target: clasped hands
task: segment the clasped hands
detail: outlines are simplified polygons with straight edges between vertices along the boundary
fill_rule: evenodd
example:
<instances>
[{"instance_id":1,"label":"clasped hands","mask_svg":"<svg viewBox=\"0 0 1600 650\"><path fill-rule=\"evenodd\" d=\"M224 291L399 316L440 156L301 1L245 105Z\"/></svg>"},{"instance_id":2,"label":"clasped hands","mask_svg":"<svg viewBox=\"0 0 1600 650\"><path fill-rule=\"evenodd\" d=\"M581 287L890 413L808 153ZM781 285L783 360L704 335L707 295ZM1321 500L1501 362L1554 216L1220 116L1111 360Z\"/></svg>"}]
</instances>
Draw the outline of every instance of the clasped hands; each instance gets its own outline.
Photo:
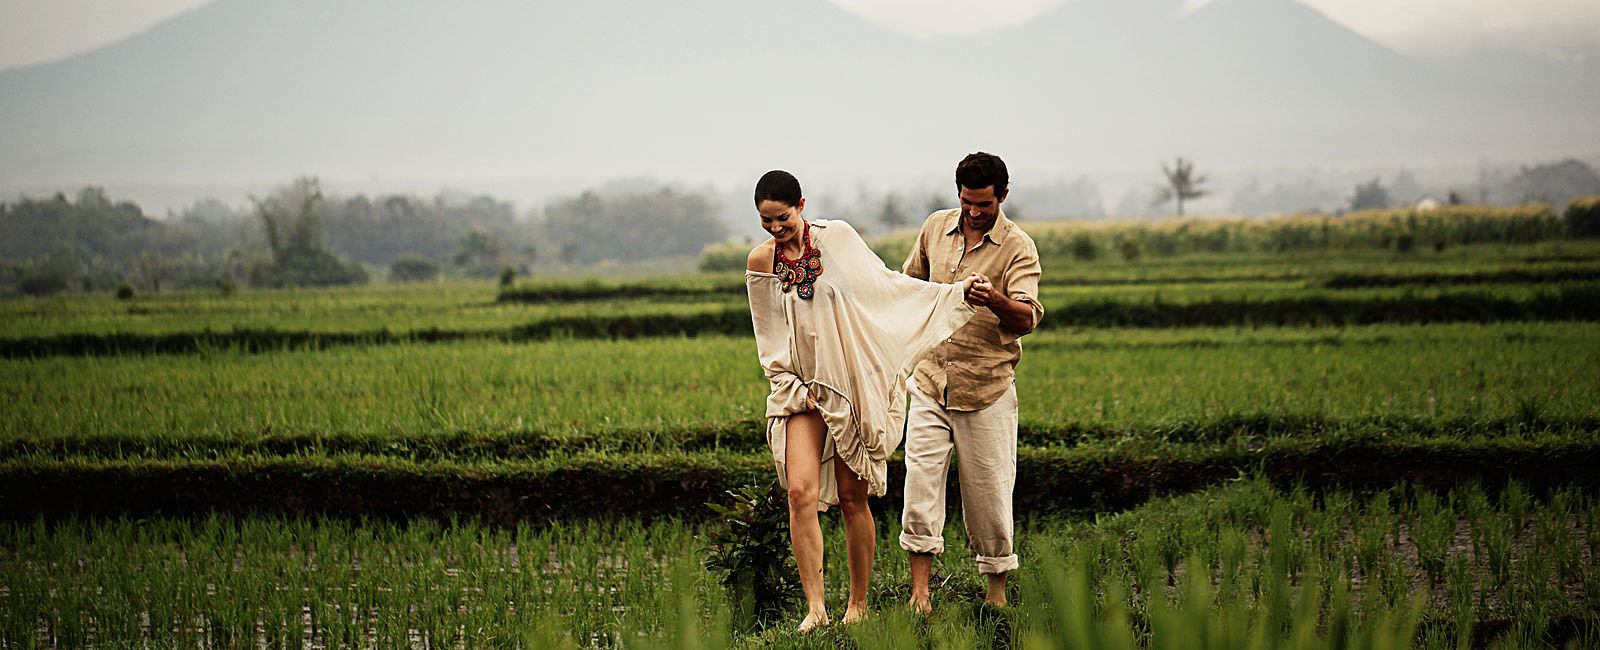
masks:
<instances>
[{"instance_id":1,"label":"clasped hands","mask_svg":"<svg viewBox=\"0 0 1600 650\"><path fill-rule=\"evenodd\" d=\"M962 281L965 300L975 306L989 306L994 304L1004 297L996 290L991 281L986 275L974 272Z\"/></svg>"}]
</instances>

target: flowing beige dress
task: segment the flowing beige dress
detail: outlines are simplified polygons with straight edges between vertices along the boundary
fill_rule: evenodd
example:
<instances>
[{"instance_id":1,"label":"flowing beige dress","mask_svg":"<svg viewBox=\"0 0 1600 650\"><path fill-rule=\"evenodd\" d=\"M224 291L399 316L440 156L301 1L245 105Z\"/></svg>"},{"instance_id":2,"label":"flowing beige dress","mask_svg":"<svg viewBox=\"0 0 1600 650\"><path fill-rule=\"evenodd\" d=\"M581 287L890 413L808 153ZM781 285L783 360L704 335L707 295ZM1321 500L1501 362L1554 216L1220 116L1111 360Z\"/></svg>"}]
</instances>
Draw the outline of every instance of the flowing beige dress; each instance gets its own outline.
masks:
<instances>
[{"instance_id":1,"label":"flowing beige dress","mask_svg":"<svg viewBox=\"0 0 1600 650\"><path fill-rule=\"evenodd\" d=\"M811 222L811 242L820 252L823 271L814 284L814 297L802 300L794 289L784 293L775 274L747 271L746 281L760 361L772 388L766 403L767 437L781 483L786 487L785 445L788 416L810 410L806 397L814 400L829 432L822 453L818 510L838 504L838 488L832 463L839 459L868 483L869 495L882 496L887 488L887 460L904 438L905 380L918 357L966 323L973 313L958 284L933 284L889 270L847 222L820 220Z\"/></svg>"}]
</instances>

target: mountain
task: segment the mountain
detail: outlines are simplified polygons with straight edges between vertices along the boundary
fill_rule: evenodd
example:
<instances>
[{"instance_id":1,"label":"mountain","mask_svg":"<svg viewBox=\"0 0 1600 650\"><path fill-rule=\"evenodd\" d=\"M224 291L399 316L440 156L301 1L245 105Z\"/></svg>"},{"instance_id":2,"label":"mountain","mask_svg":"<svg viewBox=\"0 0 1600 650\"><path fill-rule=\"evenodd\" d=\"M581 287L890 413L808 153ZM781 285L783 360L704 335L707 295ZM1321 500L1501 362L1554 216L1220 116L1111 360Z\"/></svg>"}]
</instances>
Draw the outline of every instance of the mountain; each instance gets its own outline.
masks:
<instances>
[{"instance_id":1,"label":"mountain","mask_svg":"<svg viewBox=\"0 0 1600 650\"><path fill-rule=\"evenodd\" d=\"M1139 166L1180 152L1214 164L1310 164L1555 156L1591 153L1600 140L1600 65L1495 53L1442 62L1400 55L1291 0L1218 0L1186 13L1180 0L1075 0L1024 25L965 36L914 41L819 0L646 2L622 0L218 0L119 43L71 58L0 74L0 184L12 187L124 182L279 182L306 172L334 178L407 178L430 184L505 178L568 179L575 184L643 174L690 181L750 178L773 166L842 179L944 173L961 154L980 148L1002 153L1024 174Z\"/></svg>"}]
</instances>

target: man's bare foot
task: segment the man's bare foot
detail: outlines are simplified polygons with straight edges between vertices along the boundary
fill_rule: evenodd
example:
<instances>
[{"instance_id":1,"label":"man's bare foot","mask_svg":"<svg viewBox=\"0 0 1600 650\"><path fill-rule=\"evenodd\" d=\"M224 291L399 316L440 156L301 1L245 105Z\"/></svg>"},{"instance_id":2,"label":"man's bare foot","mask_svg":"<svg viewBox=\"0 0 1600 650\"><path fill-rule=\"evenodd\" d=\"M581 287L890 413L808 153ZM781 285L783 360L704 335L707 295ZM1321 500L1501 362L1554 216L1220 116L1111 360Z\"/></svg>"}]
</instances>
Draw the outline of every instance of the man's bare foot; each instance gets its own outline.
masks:
<instances>
[{"instance_id":1,"label":"man's bare foot","mask_svg":"<svg viewBox=\"0 0 1600 650\"><path fill-rule=\"evenodd\" d=\"M864 605L860 606L849 606L840 623L847 625L855 623L865 619L869 616L869 609Z\"/></svg>"},{"instance_id":2,"label":"man's bare foot","mask_svg":"<svg viewBox=\"0 0 1600 650\"><path fill-rule=\"evenodd\" d=\"M925 614L931 613L932 608L930 599L928 595L913 595L909 602L909 606L914 613Z\"/></svg>"},{"instance_id":3,"label":"man's bare foot","mask_svg":"<svg viewBox=\"0 0 1600 650\"><path fill-rule=\"evenodd\" d=\"M826 611L812 611L802 620L797 630L802 633L808 632L818 627L827 627L830 623Z\"/></svg>"},{"instance_id":4,"label":"man's bare foot","mask_svg":"<svg viewBox=\"0 0 1600 650\"><path fill-rule=\"evenodd\" d=\"M990 604L999 607L1004 607L1008 604L1005 591L1006 581L1006 574L991 574L988 577L985 601Z\"/></svg>"}]
</instances>

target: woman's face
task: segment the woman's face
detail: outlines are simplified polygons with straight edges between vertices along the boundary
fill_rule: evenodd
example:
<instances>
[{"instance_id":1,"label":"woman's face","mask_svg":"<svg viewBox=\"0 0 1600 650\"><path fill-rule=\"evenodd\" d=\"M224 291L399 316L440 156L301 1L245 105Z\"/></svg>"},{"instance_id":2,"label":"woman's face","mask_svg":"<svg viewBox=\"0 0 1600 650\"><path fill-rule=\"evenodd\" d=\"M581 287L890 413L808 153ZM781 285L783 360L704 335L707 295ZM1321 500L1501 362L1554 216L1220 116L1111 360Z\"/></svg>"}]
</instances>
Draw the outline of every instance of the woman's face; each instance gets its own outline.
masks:
<instances>
[{"instance_id":1,"label":"woman's face","mask_svg":"<svg viewBox=\"0 0 1600 650\"><path fill-rule=\"evenodd\" d=\"M771 200L763 200L757 207L763 229L770 233L777 244L785 244L800 236L803 229L801 214L804 208L805 200L801 198L798 205L792 206L782 202Z\"/></svg>"}]
</instances>

